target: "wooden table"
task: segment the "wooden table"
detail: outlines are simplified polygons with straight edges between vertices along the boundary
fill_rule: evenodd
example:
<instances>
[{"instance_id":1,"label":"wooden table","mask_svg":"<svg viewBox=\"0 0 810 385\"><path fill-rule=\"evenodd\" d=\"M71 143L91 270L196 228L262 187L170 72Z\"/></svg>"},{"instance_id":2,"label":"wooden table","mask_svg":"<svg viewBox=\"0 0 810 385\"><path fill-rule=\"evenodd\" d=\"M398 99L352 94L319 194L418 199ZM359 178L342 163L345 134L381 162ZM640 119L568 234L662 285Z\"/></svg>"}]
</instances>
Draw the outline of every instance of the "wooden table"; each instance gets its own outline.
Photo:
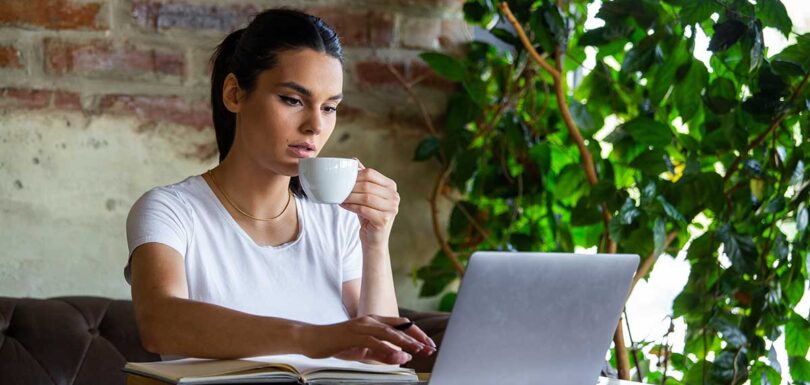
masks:
<instances>
[{"instance_id":1,"label":"wooden table","mask_svg":"<svg viewBox=\"0 0 810 385\"><path fill-rule=\"evenodd\" d=\"M129 374L127 376L127 385L169 385L169 383L137 375ZM636 382L612 379L604 377L600 377L596 385L639 385L640 383ZM430 378L430 373L418 373L419 381L426 381Z\"/></svg>"}]
</instances>

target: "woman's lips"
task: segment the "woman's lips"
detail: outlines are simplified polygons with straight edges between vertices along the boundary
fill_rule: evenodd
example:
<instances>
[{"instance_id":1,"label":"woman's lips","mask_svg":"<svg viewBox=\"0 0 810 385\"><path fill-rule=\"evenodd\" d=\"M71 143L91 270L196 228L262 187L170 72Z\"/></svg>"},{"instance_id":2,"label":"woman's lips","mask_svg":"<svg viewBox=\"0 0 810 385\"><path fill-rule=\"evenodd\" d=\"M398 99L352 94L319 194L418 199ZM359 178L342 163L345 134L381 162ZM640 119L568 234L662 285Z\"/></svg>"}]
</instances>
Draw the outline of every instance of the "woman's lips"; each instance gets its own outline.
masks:
<instances>
[{"instance_id":1,"label":"woman's lips","mask_svg":"<svg viewBox=\"0 0 810 385\"><path fill-rule=\"evenodd\" d=\"M288 146L287 152L291 155L297 158L307 158L315 156L315 151L308 148L304 146Z\"/></svg>"}]
</instances>

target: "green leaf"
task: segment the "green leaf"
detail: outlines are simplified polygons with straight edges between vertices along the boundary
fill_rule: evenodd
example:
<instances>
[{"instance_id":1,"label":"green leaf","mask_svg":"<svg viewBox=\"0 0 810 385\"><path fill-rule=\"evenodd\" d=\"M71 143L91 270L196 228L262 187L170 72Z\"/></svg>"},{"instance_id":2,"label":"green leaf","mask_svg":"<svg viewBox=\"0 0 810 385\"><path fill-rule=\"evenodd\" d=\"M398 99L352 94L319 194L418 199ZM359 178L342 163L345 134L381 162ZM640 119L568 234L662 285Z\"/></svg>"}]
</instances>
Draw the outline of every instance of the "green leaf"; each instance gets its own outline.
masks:
<instances>
[{"instance_id":1,"label":"green leaf","mask_svg":"<svg viewBox=\"0 0 810 385\"><path fill-rule=\"evenodd\" d=\"M655 221L653 234L654 236L654 250L653 254L657 256L663 254L666 238L666 228L665 221L661 217L657 217Z\"/></svg>"},{"instance_id":2,"label":"green leaf","mask_svg":"<svg viewBox=\"0 0 810 385\"><path fill-rule=\"evenodd\" d=\"M575 122L577 126L587 138L597 129L594 120L589 111L587 105L580 103L576 101L572 101L570 107L570 111Z\"/></svg>"},{"instance_id":3,"label":"green leaf","mask_svg":"<svg viewBox=\"0 0 810 385\"><path fill-rule=\"evenodd\" d=\"M450 259L445 255L443 251L439 251L431 261L429 265L421 267L415 275L424 282L420 290L419 297L431 297L439 294L446 288L448 284L457 278L457 274Z\"/></svg>"},{"instance_id":4,"label":"green leaf","mask_svg":"<svg viewBox=\"0 0 810 385\"><path fill-rule=\"evenodd\" d=\"M464 19L473 24L477 24L485 28L492 24L493 20L496 20L497 15L491 0L480 0L476 1L468 1L463 5Z\"/></svg>"},{"instance_id":5,"label":"green leaf","mask_svg":"<svg viewBox=\"0 0 810 385\"><path fill-rule=\"evenodd\" d=\"M749 52L749 66L748 71L753 72L759 68L762 65L764 56L764 43L762 29L757 23L749 29L749 38L753 39Z\"/></svg>"},{"instance_id":6,"label":"green leaf","mask_svg":"<svg viewBox=\"0 0 810 385\"><path fill-rule=\"evenodd\" d=\"M634 220L641 215L641 211L636 207L634 202L632 199L628 198L620 210L616 218L618 218L618 222L623 225L628 225L632 224Z\"/></svg>"},{"instance_id":7,"label":"green leaf","mask_svg":"<svg viewBox=\"0 0 810 385\"><path fill-rule=\"evenodd\" d=\"M687 259L694 264L701 260L708 260L711 258L717 247L712 245L710 233L707 232L702 235L691 242L691 244L687 252Z\"/></svg>"},{"instance_id":8,"label":"green leaf","mask_svg":"<svg viewBox=\"0 0 810 385\"><path fill-rule=\"evenodd\" d=\"M671 143L672 139L672 133L668 125L646 117L638 117L622 125L624 130L637 142L654 147L663 147Z\"/></svg>"},{"instance_id":9,"label":"green leaf","mask_svg":"<svg viewBox=\"0 0 810 385\"><path fill-rule=\"evenodd\" d=\"M487 86L485 82L479 78L474 76L466 76L463 82L463 85L469 96L477 105L478 107L485 108L488 104L489 97L487 93Z\"/></svg>"},{"instance_id":10,"label":"green leaf","mask_svg":"<svg viewBox=\"0 0 810 385\"><path fill-rule=\"evenodd\" d=\"M692 60L687 73L683 80L674 87L673 94L673 99L679 111L683 121L687 122L692 119L699 110L702 103L700 96L708 81L709 76L708 71L703 63L698 60Z\"/></svg>"},{"instance_id":11,"label":"green leaf","mask_svg":"<svg viewBox=\"0 0 810 385\"><path fill-rule=\"evenodd\" d=\"M610 41L605 36L605 27L601 27L586 31L581 35L578 41L578 46L598 46L606 44Z\"/></svg>"},{"instance_id":12,"label":"green leaf","mask_svg":"<svg viewBox=\"0 0 810 385\"><path fill-rule=\"evenodd\" d=\"M807 206L801 205L797 214L796 215L796 224L798 232L803 232L807 228L808 224L808 211Z\"/></svg>"},{"instance_id":13,"label":"green leaf","mask_svg":"<svg viewBox=\"0 0 810 385\"><path fill-rule=\"evenodd\" d=\"M571 226L585 226L601 222L602 218L600 210L598 207L594 207L590 205L588 199L583 198L578 201L571 213Z\"/></svg>"},{"instance_id":14,"label":"green leaf","mask_svg":"<svg viewBox=\"0 0 810 385\"><path fill-rule=\"evenodd\" d=\"M457 298L457 293L453 292L449 292L444 294L440 300L439 305L439 311L452 312L455 302Z\"/></svg>"},{"instance_id":15,"label":"green leaf","mask_svg":"<svg viewBox=\"0 0 810 385\"><path fill-rule=\"evenodd\" d=\"M561 171L555 187L555 195L562 197L571 197L578 193L581 188L586 182L585 175L581 167L577 164L570 164Z\"/></svg>"},{"instance_id":16,"label":"green leaf","mask_svg":"<svg viewBox=\"0 0 810 385\"><path fill-rule=\"evenodd\" d=\"M785 326L785 347L789 356L794 356L805 357L810 346L810 322L794 312Z\"/></svg>"},{"instance_id":17,"label":"green leaf","mask_svg":"<svg viewBox=\"0 0 810 385\"><path fill-rule=\"evenodd\" d=\"M748 340L746 336L739 327L728 320L724 318L715 316L709 321L709 325L711 326L720 333L725 341L735 347L743 346Z\"/></svg>"},{"instance_id":18,"label":"green leaf","mask_svg":"<svg viewBox=\"0 0 810 385\"><path fill-rule=\"evenodd\" d=\"M633 73L639 71L643 73L648 70L655 60L657 45L653 35L651 35L636 44L627 52L625 54L621 69L624 73Z\"/></svg>"},{"instance_id":19,"label":"green leaf","mask_svg":"<svg viewBox=\"0 0 810 385\"><path fill-rule=\"evenodd\" d=\"M751 274L755 273L757 268L756 261L758 256L756 247L751 236L737 234L729 224L723 224L717 231L717 237L723 242L725 254L728 256L732 263L732 268L742 274Z\"/></svg>"},{"instance_id":20,"label":"green leaf","mask_svg":"<svg viewBox=\"0 0 810 385\"><path fill-rule=\"evenodd\" d=\"M686 223L686 218L678 211L676 207L672 206L664 197L659 195L656 199L662 206L666 214L671 218L683 224Z\"/></svg>"},{"instance_id":21,"label":"green leaf","mask_svg":"<svg viewBox=\"0 0 810 385\"><path fill-rule=\"evenodd\" d=\"M718 385L718 382L710 375L712 366L712 363L705 360L701 360L690 368L684 377L683 381L684 385Z\"/></svg>"},{"instance_id":22,"label":"green leaf","mask_svg":"<svg viewBox=\"0 0 810 385\"><path fill-rule=\"evenodd\" d=\"M650 27L655 21L658 16L655 2L650 0L616 0L608 2L603 2L596 16L606 21L606 24L625 23L627 18L632 18L644 29Z\"/></svg>"},{"instance_id":23,"label":"green leaf","mask_svg":"<svg viewBox=\"0 0 810 385\"><path fill-rule=\"evenodd\" d=\"M672 86L675 83L677 70L687 59L690 54L685 43L679 43L670 51L668 57L664 58L665 64L658 67L654 74L650 70L650 73L653 77L652 84L649 88L650 100L657 105L662 102Z\"/></svg>"},{"instance_id":24,"label":"green leaf","mask_svg":"<svg viewBox=\"0 0 810 385\"><path fill-rule=\"evenodd\" d=\"M419 143L415 152L414 159L416 161L423 161L428 159L434 156L438 156L439 152L440 145L439 140L435 137L431 135L424 139Z\"/></svg>"},{"instance_id":25,"label":"green leaf","mask_svg":"<svg viewBox=\"0 0 810 385\"><path fill-rule=\"evenodd\" d=\"M793 24L782 1L778 0L758 0L755 7L757 16L762 21L765 26L773 27L780 31L786 38L789 37Z\"/></svg>"},{"instance_id":26,"label":"green leaf","mask_svg":"<svg viewBox=\"0 0 810 385\"><path fill-rule=\"evenodd\" d=\"M794 382L794 383L803 382L810 382L810 362L805 358L801 356L789 356L788 361L790 370L790 374Z\"/></svg>"},{"instance_id":27,"label":"green leaf","mask_svg":"<svg viewBox=\"0 0 810 385\"><path fill-rule=\"evenodd\" d=\"M728 112L737 105L737 92L734 83L729 79L722 77L718 77L712 81L707 91L706 98L706 104L712 111L718 114L724 114Z\"/></svg>"},{"instance_id":28,"label":"green leaf","mask_svg":"<svg viewBox=\"0 0 810 385\"><path fill-rule=\"evenodd\" d=\"M797 43L789 46L784 49L778 54L772 58L772 67L776 73L792 76L802 76L808 70L810 70L810 33L797 36Z\"/></svg>"},{"instance_id":29,"label":"green leaf","mask_svg":"<svg viewBox=\"0 0 810 385\"><path fill-rule=\"evenodd\" d=\"M718 52L726 50L740 39L747 30L746 24L734 19L729 19L725 21L714 25L714 34L710 41L708 49L713 52Z\"/></svg>"},{"instance_id":30,"label":"green leaf","mask_svg":"<svg viewBox=\"0 0 810 385\"><path fill-rule=\"evenodd\" d=\"M435 71L440 75L452 81L461 81L465 75L465 69L463 65L455 59L445 54L433 52L427 52L419 55L420 58L424 61Z\"/></svg>"},{"instance_id":31,"label":"green leaf","mask_svg":"<svg viewBox=\"0 0 810 385\"><path fill-rule=\"evenodd\" d=\"M680 17L683 24L693 24L700 23L708 19L714 13L721 12L722 10L719 5L715 1L697 0L684 0L680 13Z\"/></svg>"},{"instance_id":32,"label":"green leaf","mask_svg":"<svg viewBox=\"0 0 810 385\"><path fill-rule=\"evenodd\" d=\"M494 36L503 41L513 46L517 47L521 47L521 42L518 37L515 36L514 33L502 28L495 28L490 31Z\"/></svg>"},{"instance_id":33,"label":"green leaf","mask_svg":"<svg viewBox=\"0 0 810 385\"><path fill-rule=\"evenodd\" d=\"M655 150L651 151L646 151L633 158L629 165L634 168L640 170L641 172L651 176L656 176L667 171L667 166L664 160L665 151L660 150Z\"/></svg>"},{"instance_id":34,"label":"green leaf","mask_svg":"<svg viewBox=\"0 0 810 385\"><path fill-rule=\"evenodd\" d=\"M752 368L750 377L751 381L751 385L781 385L781 375L777 370L770 366L762 362L756 362Z\"/></svg>"}]
</instances>

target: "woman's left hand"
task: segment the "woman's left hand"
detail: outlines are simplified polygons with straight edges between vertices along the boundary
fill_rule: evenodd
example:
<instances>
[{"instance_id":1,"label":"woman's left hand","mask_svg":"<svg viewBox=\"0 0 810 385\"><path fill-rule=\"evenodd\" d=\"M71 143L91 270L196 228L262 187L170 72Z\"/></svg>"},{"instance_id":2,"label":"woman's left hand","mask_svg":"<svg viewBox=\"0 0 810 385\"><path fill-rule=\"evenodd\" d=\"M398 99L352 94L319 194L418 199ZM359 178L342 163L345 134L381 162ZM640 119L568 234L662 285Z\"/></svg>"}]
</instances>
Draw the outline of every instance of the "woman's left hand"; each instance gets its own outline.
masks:
<instances>
[{"instance_id":1,"label":"woman's left hand","mask_svg":"<svg viewBox=\"0 0 810 385\"><path fill-rule=\"evenodd\" d=\"M340 206L349 211L356 213L359 217L361 226L360 237L361 241L365 247L387 247L392 226L399 207L400 197L397 191L397 186L395 182L381 173L371 168L365 168L360 162L360 170L353 190L349 196Z\"/></svg>"}]
</instances>

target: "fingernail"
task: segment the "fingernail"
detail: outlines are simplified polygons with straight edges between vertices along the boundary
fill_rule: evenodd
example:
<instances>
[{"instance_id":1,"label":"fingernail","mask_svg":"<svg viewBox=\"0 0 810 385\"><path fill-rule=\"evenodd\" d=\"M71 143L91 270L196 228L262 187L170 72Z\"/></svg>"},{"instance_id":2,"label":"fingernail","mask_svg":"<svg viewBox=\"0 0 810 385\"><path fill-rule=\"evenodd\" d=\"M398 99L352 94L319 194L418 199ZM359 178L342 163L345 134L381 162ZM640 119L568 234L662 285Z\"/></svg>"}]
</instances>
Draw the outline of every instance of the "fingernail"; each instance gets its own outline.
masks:
<instances>
[{"instance_id":1,"label":"fingernail","mask_svg":"<svg viewBox=\"0 0 810 385\"><path fill-rule=\"evenodd\" d=\"M435 343L432 338L428 337L428 339L430 343L430 345L434 348L438 347L437 346Z\"/></svg>"}]
</instances>

